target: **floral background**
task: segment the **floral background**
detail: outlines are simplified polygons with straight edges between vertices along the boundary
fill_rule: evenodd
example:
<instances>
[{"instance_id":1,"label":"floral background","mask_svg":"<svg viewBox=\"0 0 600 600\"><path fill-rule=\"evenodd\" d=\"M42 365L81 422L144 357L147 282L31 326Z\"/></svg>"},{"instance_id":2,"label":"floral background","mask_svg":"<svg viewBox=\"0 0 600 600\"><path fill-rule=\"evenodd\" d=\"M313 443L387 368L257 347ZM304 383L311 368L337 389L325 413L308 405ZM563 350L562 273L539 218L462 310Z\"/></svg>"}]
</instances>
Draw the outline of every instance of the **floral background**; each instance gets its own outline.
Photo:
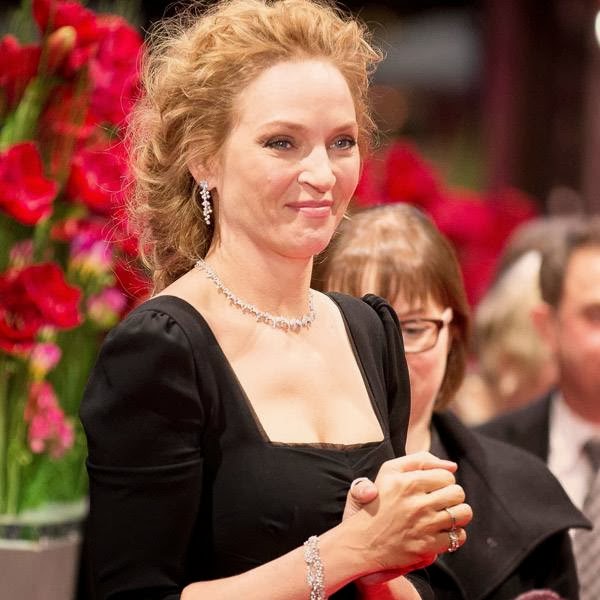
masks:
<instances>
[{"instance_id":1,"label":"floral background","mask_svg":"<svg viewBox=\"0 0 600 600\"><path fill-rule=\"evenodd\" d=\"M149 283L137 257L137 240L129 229L125 210L129 178L127 169L125 129L128 113L139 92L138 67L142 38L139 31L116 12L98 13L73 0L35 0L23 3L22 22L35 23L34 38L17 31L0 38L0 298L0 521L43 508L86 499L85 439L77 417L79 402L103 335L149 294ZM535 201L512 187L492 194L450 187L432 164L425 161L411 142L398 138L367 161L353 208L388 202L409 201L429 213L458 250L471 303L475 304L487 286L504 241L515 226L537 214Z\"/></svg>"},{"instance_id":2,"label":"floral background","mask_svg":"<svg viewBox=\"0 0 600 600\"><path fill-rule=\"evenodd\" d=\"M103 334L148 293L148 282L137 260L135 237L129 232L124 208L127 179L123 134L126 117L138 93L138 59L142 41L140 33L119 15L95 13L74 1L34 0L23 5L37 26L37 40L26 43L9 33L0 40L0 338L0 514L16 514L49 503L76 501L86 495L84 436L77 417L79 401Z\"/></svg>"}]
</instances>

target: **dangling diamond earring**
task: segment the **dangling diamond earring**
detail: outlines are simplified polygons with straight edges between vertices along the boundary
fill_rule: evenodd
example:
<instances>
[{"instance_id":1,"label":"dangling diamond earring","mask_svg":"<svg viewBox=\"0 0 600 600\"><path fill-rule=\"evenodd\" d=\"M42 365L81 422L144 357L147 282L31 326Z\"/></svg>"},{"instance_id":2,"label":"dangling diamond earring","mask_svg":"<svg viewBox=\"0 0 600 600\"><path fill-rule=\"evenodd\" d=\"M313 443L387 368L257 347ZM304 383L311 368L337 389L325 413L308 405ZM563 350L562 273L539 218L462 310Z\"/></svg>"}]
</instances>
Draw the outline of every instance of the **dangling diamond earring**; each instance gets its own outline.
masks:
<instances>
[{"instance_id":1,"label":"dangling diamond earring","mask_svg":"<svg viewBox=\"0 0 600 600\"><path fill-rule=\"evenodd\" d=\"M205 180L200 180L200 196L202 199L202 203L203 217L205 222L208 227L211 223L211 215L213 211L210 200L211 200L211 195L209 189L208 182Z\"/></svg>"}]
</instances>

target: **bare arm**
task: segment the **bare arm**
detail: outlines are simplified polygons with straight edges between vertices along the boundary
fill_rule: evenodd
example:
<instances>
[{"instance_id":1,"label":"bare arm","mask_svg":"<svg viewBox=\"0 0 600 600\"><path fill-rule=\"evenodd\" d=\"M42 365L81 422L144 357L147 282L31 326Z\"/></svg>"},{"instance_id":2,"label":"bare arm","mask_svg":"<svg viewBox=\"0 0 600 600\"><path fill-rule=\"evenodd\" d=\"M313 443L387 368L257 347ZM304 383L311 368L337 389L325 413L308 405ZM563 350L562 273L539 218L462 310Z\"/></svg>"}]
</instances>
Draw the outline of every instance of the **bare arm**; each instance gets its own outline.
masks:
<instances>
[{"instance_id":1,"label":"bare arm","mask_svg":"<svg viewBox=\"0 0 600 600\"><path fill-rule=\"evenodd\" d=\"M182 595L182 600L203 600L207 598L218 600L242 597L248 600L264 600L267 589L269 600L307 600L310 589L306 579L307 570L303 548L296 549L270 562L239 575L218 580L194 583L186 587ZM367 570L368 558L360 547L360 540L352 534L343 523L318 537L321 560L325 569L326 596L330 595Z\"/></svg>"}]
</instances>

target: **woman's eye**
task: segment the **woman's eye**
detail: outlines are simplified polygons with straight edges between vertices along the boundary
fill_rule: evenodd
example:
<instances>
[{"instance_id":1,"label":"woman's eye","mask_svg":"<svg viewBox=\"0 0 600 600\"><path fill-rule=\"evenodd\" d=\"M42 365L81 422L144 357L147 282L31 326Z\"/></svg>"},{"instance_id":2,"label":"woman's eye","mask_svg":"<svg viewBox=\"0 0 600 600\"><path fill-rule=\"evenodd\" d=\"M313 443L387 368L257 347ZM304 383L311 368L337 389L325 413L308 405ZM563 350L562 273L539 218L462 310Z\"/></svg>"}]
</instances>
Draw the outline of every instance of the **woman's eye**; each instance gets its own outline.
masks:
<instances>
[{"instance_id":1,"label":"woman's eye","mask_svg":"<svg viewBox=\"0 0 600 600\"><path fill-rule=\"evenodd\" d=\"M351 148L356 145L356 140L351 137L343 137L335 140L331 147L336 149L343 150Z\"/></svg>"},{"instance_id":2,"label":"woman's eye","mask_svg":"<svg viewBox=\"0 0 600 600\"><path fill-rule=\"evenodd\" d=\"M290 140L282 138L277 138L266 141L265 147L282 150L287 150L293 148L293 144Z\"/></svg>"},{"instance_id":3,"label":"woman's eye","mask_svg":"<svg viewBox=\"0 0 600 600\"><path fill-rule=\"evenodd\" d=\"M400 328L402 329L402 333L408 336L413 337L417 337L422 335L426 332L427 328L423 326L411 325L404 325Z\"/></svg>"}]
</instances>

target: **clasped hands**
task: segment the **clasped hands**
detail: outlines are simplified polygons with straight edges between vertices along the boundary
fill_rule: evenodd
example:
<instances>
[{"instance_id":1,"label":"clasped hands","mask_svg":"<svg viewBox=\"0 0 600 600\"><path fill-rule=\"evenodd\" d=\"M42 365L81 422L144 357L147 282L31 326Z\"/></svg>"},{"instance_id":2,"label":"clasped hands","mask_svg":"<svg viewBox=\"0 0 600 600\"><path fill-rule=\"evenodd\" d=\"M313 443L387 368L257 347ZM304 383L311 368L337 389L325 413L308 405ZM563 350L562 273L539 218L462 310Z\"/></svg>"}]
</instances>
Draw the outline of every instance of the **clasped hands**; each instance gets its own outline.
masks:
<instances>
[{"instance_id":1,"label":"clasped hands","mask_svg":"<svg viewBox=\"0 0 600 600\"><path fill-rule=\"evenodd\" d=\"M465 502L465 491L455 481L456 463L438 458L428 452L421 452L386 461L381 467L374 482L362 477L356 480L349 490L342 520L361 519L360 528L370 549L377 568L365 577L361 578L363 584L376 583L397 577L413 570L425 567L433 562L440 553L456 550L466 542L466 534L464 527L472 520L472 509Z\"/></svg>"}]
</instances>

